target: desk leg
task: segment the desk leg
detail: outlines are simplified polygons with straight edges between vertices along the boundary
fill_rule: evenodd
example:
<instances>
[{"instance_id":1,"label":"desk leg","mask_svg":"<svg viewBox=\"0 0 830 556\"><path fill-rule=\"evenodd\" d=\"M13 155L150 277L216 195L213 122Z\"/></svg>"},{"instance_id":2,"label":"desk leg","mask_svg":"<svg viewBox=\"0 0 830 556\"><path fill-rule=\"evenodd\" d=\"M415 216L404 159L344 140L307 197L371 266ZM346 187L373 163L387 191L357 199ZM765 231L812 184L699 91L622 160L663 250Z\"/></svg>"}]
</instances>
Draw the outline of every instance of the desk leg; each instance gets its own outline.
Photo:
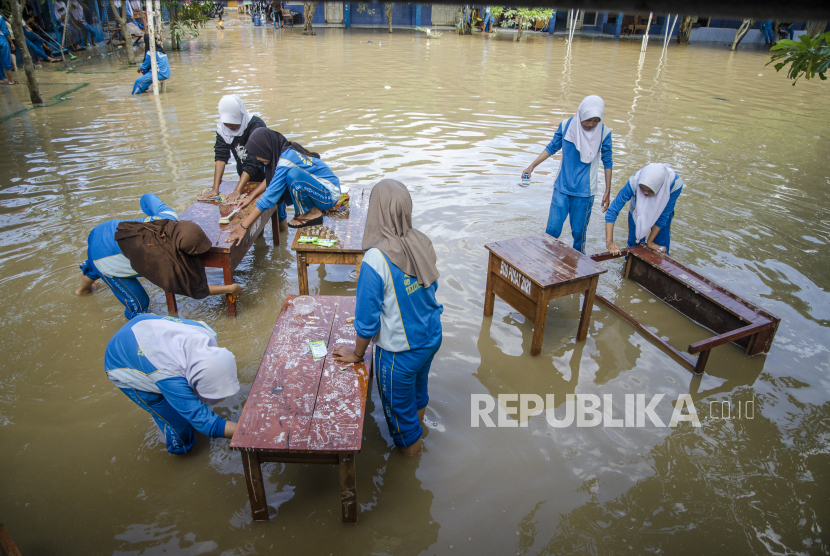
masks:
<instances>
[{"instance_id":1,"label":"desk leg","mask_svg":"<svg viewBox=\"0 0 830 556\"><path fill-rule=\"evenodd\" d=\"M584 293L585 297L583 303L582 311L577 334L577 341L584 341L587 337L588 330L598 281L598 276L594 276L591 280L588 288Z\"/></svg>"},{"instance_id":2,"label":"desk leg","mask_svg":"<svg viewBox=\"0 0 830 556\"><path fill-rule=\"evenodd\" d=\"M168 313L178 313L176 298L174 293L169 292L165 292L166 296L167 307Z\"/></svg>"},{"instance_id":3,"label":"desk leg","mask_svg":"<svg viewBox=\"0 0 830 556\"><path fill-rule=\"evenodd\" d=\"M488 317L493 315L494 309L495 294L493 290L493 266L499 262L494 260L494 255L490 253L488 262L486 284L484 306L484 316Z\"/></svg>"},{"instance_id":4,"label":"desk leg","mask_svg":"<svg viewBox=\"0 0 830 556\"><path fill-rule=\"evenodd\" d=\"M275 210L271 217L272 229L273 245L276 246L280 245L279 219L279 210Z\"/></svg>"},{"instance_id":5,"label":"desk leg","mask_svg":"<svg viewBox=\"0 0 830 556\"><path fill-rule=\"evenodd\" d=\"M268 511L260 463L257 456L257 452L244 450L241 452L242 460L251 507L252 517L254 521L268 521Z\"/></svg>"},{"instance_id":6,"label":"desk leg","mask_svg":"<svg viewBox=\"0 0 830 556\"><path fill-rule=\"evenodd\" d=\"M711 350L704 350L699 353L697 361L693 372L696 374L702 374L708 361L708 358Z\"/></svg>"},{"instance_id":7,"label":"desk leg","mask_svg":"<svg viewBox=\"0 0 830 556\"><path fill-rule=\"evenodd\" d=\"M300 252L297 252L297 264L299 288L300 295L308 295L308 279L306 258L304 254Z\"/></svg>"},{"instance_id":8,"label":"desk leg","mask_svg":"<svg viewBox=\"0 0 830 556\"><path fill-rule=\"evenodd\" d=\"M229 316L236 317L236 311L235 298L232 294L227 294L227 307ZM229 285L233 284L232 271L228 261L227 265L223 265L223 273L225 285Z\"/></svg>"},{"instance_id":9,"label":"desk leg","mask_svg":"<svg viewBox=\"0 0 830 556\"><path fill-rule=\"evenodd\" d=\"M356 257L356 279L359 279L361 264L362 266L363 254L361 254Z\"/></svg>"},{"instance_id":10,"label":"desk leg","mask_svg":"<svg viewBox=\"0 0 830 556\"><path fill-rule=\"evenodd\" d=\"M534 327L531 346L531 355L534 356L540 354L544 336L544 330L547 316L549 301L548 297L544 291L540 291L535 313L534 322Z\"/></svg>"},{"instance_id":11,"label":"desk leg","mask_svg":"<svg viewBox=\"0 0 830 556\"><path fill-rule=\"evenodd\" d=\"M344 522L357 523L356 485L355 456L354 452L348 452L339 454L340 483L342 511L342 518Z\"/></svg>"}]
</instances>

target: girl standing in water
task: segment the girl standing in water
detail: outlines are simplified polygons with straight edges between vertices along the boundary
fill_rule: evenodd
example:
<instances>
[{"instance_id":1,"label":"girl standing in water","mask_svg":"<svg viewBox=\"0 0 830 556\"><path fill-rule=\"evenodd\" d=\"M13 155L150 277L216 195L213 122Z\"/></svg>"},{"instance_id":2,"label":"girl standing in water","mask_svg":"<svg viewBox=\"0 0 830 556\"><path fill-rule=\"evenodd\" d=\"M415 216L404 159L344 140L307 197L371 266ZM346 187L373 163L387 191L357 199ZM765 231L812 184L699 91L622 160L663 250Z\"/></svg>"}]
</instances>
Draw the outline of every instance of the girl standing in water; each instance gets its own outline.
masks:
<instances>
[{"instance_id":1,"label":"girl standing in water","mask_svg":"<svg viewBox=\"0 0 830 556\"><path fill-rule=\"evenodd\" d=\"M319 158L319 154L310 152L297 143L290 142L281 134L266 128L261 128L254 131L246 145L248 153L254 156L265 166L266 181L239 205L244 208L258 196L262 195L256 203L256 208L227 237L227 243L238 243L244 237L252 223L256 221L263 212L270 209L280 202L293 203L296 216L288 223L288 227L298 228L322 224L323 220L322 211L332 209L341 198L339 180L325 163Z\"/></svg>"},{"instance_id":2,"label":"girl standing in water","mask_svg":"<svg viewBox=\"0 0 830 556\"><path fill-rule=\"evenodd\" d=\"M603 124L604 102L600 97L591 94L580 103L576 115L560 123L551 141L545 149L523 173L529 177L538 165L562 149L562 162L554 184L554 188L546 231L551 236L559 238L566 218L570 218L573 240L573 248L584 253L587 229L597 188L597 171L601 160L604 168L605 180L605 191L602 198L601 207L604 213L609 204L613 162L611 130Z\"/></svg>"},{"instance_id":3,"label":"girl standing in water","mask_svg":"<svg viewBox=\"0 0 830 556\"><path fill-rule=\"evenodd\" d=\"M616 220L625 203L630 200L628 222L629 233L627 246L632 247L644 241L649 248L668 254L670 246L670 228L674 214L675 204L683 189L683 182L677 173L666 164L651 163L634 174L613 201L606 215L606 244L609 251L615 255L620 254L620 249L613 240L613 231Z\"/></svg>"},{"instance_id":4,"label":"girl standing in water","mask_svg":"<svg viewBox=\"0 0 830 556\"><path fill-rule=\"evenodd\" d=\"M362 361L370 340L374 343L373 367L378 380L378 387L389 430L395 444L406 455L411 456L421 452L423 429L422 423L429 398L427 384L431 363L442 342L441 315L444 307L436 301L438 271L436 265L437 258L432 243L426 235L411 227L412 199L403 183L387 179L374 186L370 196L362 247L365 252L358 281L354 325L357 337L354 348L338 347L332 352L337 362L354 363Z\"/></svg>"}]
</instances>

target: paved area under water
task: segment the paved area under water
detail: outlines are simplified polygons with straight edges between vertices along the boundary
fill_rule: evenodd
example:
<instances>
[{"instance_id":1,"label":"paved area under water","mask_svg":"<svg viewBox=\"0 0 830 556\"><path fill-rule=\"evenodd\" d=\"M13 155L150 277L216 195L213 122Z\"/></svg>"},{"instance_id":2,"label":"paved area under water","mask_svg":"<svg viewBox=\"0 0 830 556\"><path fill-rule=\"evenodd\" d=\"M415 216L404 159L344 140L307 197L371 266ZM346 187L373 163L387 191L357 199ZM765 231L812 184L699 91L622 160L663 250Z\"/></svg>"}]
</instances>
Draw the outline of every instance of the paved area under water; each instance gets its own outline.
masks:
<instances>
[{"instance_id":1,"label":"paved area under water","mask_svg":"<svg viewBox=\"0 0 830 556\"><path fill-rule=\"evenodd\" d=\"M752 49L732 53L724 46L661 48L653 42L641 60L639 43L581 39L568 52L565 40L543 36L520 42L445 34L437 41L409 32L322 30L314 37L236 24L221 33L209 28L187 51L169 53L173 78L160 98L128 95L136 75L119 56L95 59L67 73L48 68L38 73L48 97L89 82L59 105L14 116L2 123L0 168L0 324L0 516L25 554L397 554L828 553L830 480L830 296L828 292L830 227L830 89L826 83L801 82L795 87L765 64L769 55ZM439 259L444 342L432 369L424 454L407 460L393 450L374 389L362 452L357 456L359 525L342 525L335 467L271 464L264 467L272 522L252 523L239 453L229 452L227 440L200 438L188 457L169 456L154 422L109 383L102 368L105 344L124 322L121 306L108 290L83 298L74 297L90 228L106 219L138 217L138 196L151 191L182 212L211 178L217 101L236 92L269 126L319 152L350 188L369 187L383 177L395 177L412 190L416 226L433 239ZM687 183L673 222L672 256L783 319L769 355L748 358L734 345L714 350L703 378L694 378L607 309L597 305L586 343L576 343L577 298L552 302L541 356L530 358L531 325L499 300L492 319L482 317L487 242L544 230L558 159L543 164L529 188L519 188L519 174L586 94L601 94L614 136L614 193L647 161L670 162ZM214 407L223 417L238 418L285 295L298 292L295 259L285 245L272 247L268 230L235 272L244 289L237 319L227 318L223 299L180 300L180 316L207 321L237 357L242 391ZM693 395L703 427L552 428L541 413L516 428L471 428L470 394L554 394L559 417L566 394L612 394L618 416L626 393ZM599 290L681 348L710 335L619 275L620 262L609 262ZM356 287L347 267L310 268L311 293L353 296ZM589 229L588 253L604 250L604 221L596 202ZM26 88L1 86L2 118L20 109ZM163 292L149 285L153 311L165 312ZM720 418L720 402L732 403L732 420ZM753 419L735 413L754 400ZM666 422L672 408L665 400L657 411ZM616 232L622 242L627 227L624 213Z\"/></svg>"}]
</instances>

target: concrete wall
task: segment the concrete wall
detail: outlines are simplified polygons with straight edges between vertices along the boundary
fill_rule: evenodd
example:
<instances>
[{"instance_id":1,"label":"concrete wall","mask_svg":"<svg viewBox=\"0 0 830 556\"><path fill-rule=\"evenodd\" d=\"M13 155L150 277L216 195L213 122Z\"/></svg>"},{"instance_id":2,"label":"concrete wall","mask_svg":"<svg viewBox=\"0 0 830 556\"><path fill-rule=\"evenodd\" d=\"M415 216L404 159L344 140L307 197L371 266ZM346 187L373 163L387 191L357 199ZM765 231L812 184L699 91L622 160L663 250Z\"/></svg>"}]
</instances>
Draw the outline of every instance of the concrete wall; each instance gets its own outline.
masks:
<instances>
[{"instance_id":1,"label":"concrete wall","mask_svg":"<svg viewBox=\"0 0 830 556\"><path fill-rule=\"evenodd\" d=\"M702 27L698 28L693 28L690 35L690 42L710 42L731 43L734 39L737 29L733 28L723 28ZM762 31L756 29L752 29L748 31L741 44L764 44L765 40ZM794 31L794 37L797 41L799 36L805 33L805 31Z\"/></svg>"}]
</instances>

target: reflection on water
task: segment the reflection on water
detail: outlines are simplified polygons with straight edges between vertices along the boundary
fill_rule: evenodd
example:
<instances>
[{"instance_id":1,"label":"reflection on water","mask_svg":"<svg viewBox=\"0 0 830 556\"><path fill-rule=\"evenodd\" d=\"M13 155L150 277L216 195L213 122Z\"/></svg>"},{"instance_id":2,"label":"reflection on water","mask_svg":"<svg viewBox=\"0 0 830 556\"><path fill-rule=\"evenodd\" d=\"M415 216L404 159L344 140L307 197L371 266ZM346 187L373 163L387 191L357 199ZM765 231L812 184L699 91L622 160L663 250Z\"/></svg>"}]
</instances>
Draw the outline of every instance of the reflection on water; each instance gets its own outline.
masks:
<instances>
[{"instance_id":1,"label":"reflection on water","mask_svg":"<svg viewBox=\"0 0 830 556\"><path fill-rule=\"evenodd\" d=\"M710 552L827 552L828 476L830 296L826 290L830 234L829 93L827 83L790 84L766 67L761 51L694 47L640 52L639 43L576 39L571 48L561 38L531 37L526 43L449 35L430 41L407 32L319 30L317 37L234 24L222 33L210 29L185 52L170 53L173 76L161 98L128 95L134 75L116 58L94 60L79 73L40 71L44 93L55 94L88 82L61 105L26 112L3 122L5 156L0 159L0 291L3 301L0 388L0 502L4 521L25 553L260 554L279 551L315 554L528 553L682 552L692 542ZM107 290L82 299L73 295L90 228L105 219L135 217L140 194L154 191L181 213L211 180L216 103L226 93L237 93L272 127L318 152L353 191L390 176L412 190L416 225L434 240L439 259L445 340L431 376L425 454L407 461L393 450L374 391L362 451L356 459L360 523L354 527L340 523L337 467L271 464L263 468L272 522L252 524L240 458L224 440L200 437L191 456L167 455L154 424L107 381L101 361L106 343L123 322L121 307ZM686 181L673 226L673 256L783 319L770 355L749 359L734 345L714 350L705 376L693 378L617 317L597 304L586 343L574 342L580 300L566 297L551 302L541 356L530 358L531 325L499 299L492 318L482 318L487 257L483 244L544 230L557 160L541 165L528 188L518 188L519 174L586 94L601 94L614 136L615 193L638 168L651 161L670 162ZM273 249L268 229L234 273L245 292L239 300L239 319L228 319L222 299L181 300L180 316L209 322L237 356L242 392L214 408L224 417L238 417L285 295L299 291L289 237ZM517 428L470 428L470 394L553 394L558 418L567 394L613 394L616 407L630 393L694 396L702 428L552 428L541 413ZM620 261L608 261L598 289L680 349L708 334L620 276ZM355 295L349 266L320 266L309 273L311 294ZM710 403L755 401L755 419L726 420L710 414ZM25 88L0 89L2 118L23 107ZM604 221L596 203L587 251L604 250ZM149 286L152 308L164 311L164 294ZM219 284L222 273L209 268L209 280Z\"/></svg>"}]
</instances>

